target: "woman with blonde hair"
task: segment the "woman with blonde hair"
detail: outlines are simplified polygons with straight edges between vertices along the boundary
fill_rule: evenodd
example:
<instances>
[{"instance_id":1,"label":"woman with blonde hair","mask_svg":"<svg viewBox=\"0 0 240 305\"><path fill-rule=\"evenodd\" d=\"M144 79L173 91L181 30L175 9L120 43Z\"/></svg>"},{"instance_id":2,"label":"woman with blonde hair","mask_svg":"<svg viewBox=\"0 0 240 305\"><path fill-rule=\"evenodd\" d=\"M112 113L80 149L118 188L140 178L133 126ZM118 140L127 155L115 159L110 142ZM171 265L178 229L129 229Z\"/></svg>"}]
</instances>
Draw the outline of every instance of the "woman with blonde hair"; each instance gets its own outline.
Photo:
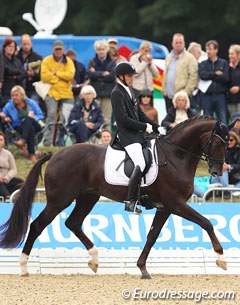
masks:
<instances>
[{"instance_id":1,"label":"woman with blonde hair","mask_svg":"<svg viewBox=\"0 0 240 305\"><path fill-rule=\"evenodd\" d=\"M173 128L178 124L194 116L194 112L190 109L190 103L188 95L185 91L181 90L174 95L173 100L173 104L174 108L171 108L166 116L163 120L162 122L162 126L169 130Z\"/></svg>"},{"instance_id":2,"label":"woman with blonde hair","mask_svg":"<svg viewBox=\"0 0 240 305\"><path fill-rule=\"evenodd\" d=\"M25 90L20 86L14 86L11 90L11 98L4 107L0 115L4 123L10 123L13 129L15 129L20 135L20 139L14 142L16 146L22 149L25 147L27 147L29 159L34 162L36 161L35 150L35 134L42 130L42 126L43 124L42 120L44 116L43 115L42 111L36 102L30 98L26 97Z\"/></svg>"}]
</instances>

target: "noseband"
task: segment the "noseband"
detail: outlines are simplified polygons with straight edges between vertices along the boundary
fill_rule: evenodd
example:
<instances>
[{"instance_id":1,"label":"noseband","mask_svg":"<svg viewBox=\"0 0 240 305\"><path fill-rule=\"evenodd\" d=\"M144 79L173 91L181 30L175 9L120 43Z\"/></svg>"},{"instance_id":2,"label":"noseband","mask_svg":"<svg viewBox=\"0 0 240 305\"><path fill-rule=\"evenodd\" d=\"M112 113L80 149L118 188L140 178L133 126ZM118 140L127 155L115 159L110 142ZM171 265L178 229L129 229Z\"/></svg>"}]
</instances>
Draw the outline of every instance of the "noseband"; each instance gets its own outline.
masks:
<instances>
[{"instance_id":1,"label":"noseband","mask_svg":"<svg viewBox=\"0 0 240 305\"><path fill-rule=\"evenodd\" d=\"M217 133L216 129L213 129L211 135L206 144L203 148L202 153L200 157L200 159L208 162L210 161L214 161L218 163L224 163L224 158L222 159L209 156L211 155L211 154L213 142L213 138L215 137L219 138L225 147L225 149L229 141L224 140L222 136ZM207 152L207 153L204 152L206 148Z\"/></svg>"}]
</instances>

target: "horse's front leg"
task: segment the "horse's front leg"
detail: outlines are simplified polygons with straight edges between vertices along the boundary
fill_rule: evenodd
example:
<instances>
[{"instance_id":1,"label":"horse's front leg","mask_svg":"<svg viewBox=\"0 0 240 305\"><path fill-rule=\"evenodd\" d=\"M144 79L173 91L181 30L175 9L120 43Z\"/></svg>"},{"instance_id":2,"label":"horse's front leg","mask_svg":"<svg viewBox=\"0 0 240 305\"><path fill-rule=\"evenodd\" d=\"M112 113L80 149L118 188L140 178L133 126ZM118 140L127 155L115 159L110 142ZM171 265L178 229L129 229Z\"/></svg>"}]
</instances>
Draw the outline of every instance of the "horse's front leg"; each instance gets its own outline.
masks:
<instances>
[{"instance_id":1,"label":"horse's front leg","mask_svg":"<svg viewBox=\"0 0 240 305\"><path fill-rule=\"evenodd\" d=\"M191 207L185 203L177 206L173 211L173 213L197 224L208 233L209 236L213 246L214 250L217 254L218 258L216 261L217 266L225 270L227 269L227 263L224 257L223 253L223 249L220 243L215 234L213 226L211 222L206 218L196 211Z\"/></svg>"},{"instance_id":2,"label":"horse's front leg","mask_svg":"<svg viewBox=\"0 0 240 305\"><path fill-rule=\"evenodd\" d=\"M149 232L147 236L147 240L142 252L137 262L137 266L138 266L142 274L142 279L150 279L151 277L146 268L146 261L148 256L151 249L155 243L159 235L161 230L169 216L170 216L170 212L165 210L157 210L157 211L154 217L152 225Z\"/></svg>"}]
</instances>

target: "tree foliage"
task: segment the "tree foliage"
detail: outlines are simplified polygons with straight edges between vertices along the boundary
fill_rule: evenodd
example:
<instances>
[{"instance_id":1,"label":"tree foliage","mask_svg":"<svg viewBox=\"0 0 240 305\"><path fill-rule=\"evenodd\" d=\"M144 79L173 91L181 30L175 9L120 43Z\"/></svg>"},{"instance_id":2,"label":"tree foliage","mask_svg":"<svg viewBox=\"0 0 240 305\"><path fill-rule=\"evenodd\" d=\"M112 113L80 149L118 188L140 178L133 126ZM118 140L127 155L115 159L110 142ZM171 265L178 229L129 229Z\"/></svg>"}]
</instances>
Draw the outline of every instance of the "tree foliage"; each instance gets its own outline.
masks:
<instances>
[{"instance_id":1,"label":"tree foliage","mask_svg":"<svg viewBox=\"0 0 240 305\"><path fill-rule=\"evenodd\" d=\"M180 32L185 35L187 44L192 41L196 41L204 45L207 40L214 39L218 40L220 44L220 53L226 57L229 45L233 43L238 43L238 21L240 13L240 4L232 0L227 1L223 0L204 0L200 1L184 0L120 0L106 0L102 1L96 0L69 0L67 14L62 24L55 32L56 34L93 35L114 35L131 36L149 40L164 44L171 49L171 40L173 33ZM22 14L26 12L34 12L34 1L31 2L26 0L14 1L14 5L10 2L6 0L2 0L0 14L1 25L10 27L16 36L27 32L31 34L36 33L32 26L22 19Z\"/></svg>"}]
</instances>

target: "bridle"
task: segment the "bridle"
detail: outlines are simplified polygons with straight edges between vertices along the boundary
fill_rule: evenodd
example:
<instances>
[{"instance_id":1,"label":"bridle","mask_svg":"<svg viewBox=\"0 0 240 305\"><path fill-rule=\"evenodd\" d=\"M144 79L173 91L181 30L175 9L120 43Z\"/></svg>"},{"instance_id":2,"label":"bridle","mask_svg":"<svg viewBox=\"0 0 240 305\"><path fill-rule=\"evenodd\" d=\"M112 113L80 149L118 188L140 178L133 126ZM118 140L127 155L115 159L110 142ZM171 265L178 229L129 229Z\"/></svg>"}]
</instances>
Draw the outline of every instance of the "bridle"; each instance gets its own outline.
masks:
<instances>
[{"instance_id":1,"label":"bridle","mask_svg":"<svg viewBox=\"0 0 240 305\"><path fill-rule=\"evenodd\" d=\"M163 140L163 142L173 146L184 152L185 152L198 159L201 160L208 162L210 161L214 161L217 163L224 163L224 158L216 158L211 156L213 142L213 138L215 137L219 138L225 147L225 150L228 143L228 141L224 140L222 136L221 135L217 133L216 129L213 129L212 132L205 145L204 145L200 154L196 154L176 144L170 140L166 139L160 135L157 136L158 141L155 142L158 143L161 147L161 140ZM165 153L164 151L165 156L165 160L167 160L167 158ZM167 163L167 161L165 161L164 165L168 164Z\"/></svg>"}]
</instances>

